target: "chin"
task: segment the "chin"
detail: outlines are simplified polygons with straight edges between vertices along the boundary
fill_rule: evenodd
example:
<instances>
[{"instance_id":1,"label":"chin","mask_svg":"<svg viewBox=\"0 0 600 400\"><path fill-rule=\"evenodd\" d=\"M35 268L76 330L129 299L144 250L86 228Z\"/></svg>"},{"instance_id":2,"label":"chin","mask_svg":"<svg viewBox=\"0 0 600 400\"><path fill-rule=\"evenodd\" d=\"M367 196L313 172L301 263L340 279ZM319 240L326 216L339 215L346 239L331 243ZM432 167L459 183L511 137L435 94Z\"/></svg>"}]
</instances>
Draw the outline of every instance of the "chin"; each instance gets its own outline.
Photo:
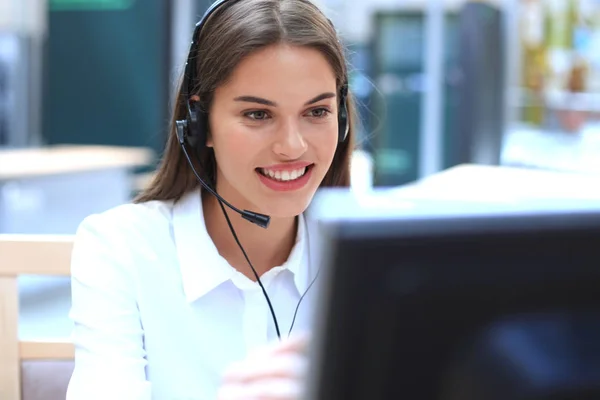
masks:
<instances>
[{"instance_id":1,"label":"chin","mask_svg":"<svg viewBox=\"0 0 600 400\"><path fill-rule=\"evenodd\" d=\"M268 185L260 184L260 189L256 193L258 198L254 198L252 203L256 205L260 212L275 218L286 218L295 217L305 212L309 206L317 190L319 185L315 183L322 181L321 172L317 168L314 174L309 175L309 180L304 187L294 190L283 190L280 186L270 187Z\"/></svg>"},{"instance_id":2,"label":"chin","mask_svg":"<svg viewBox=\"0 0 600 400\"><path fill-rule=\"evenodd\" d=\"M295 217L306 211L309 206L314 195L311 191L310 195L305 194L301 196L299 195L294 198L288 199L282 199L280 200L271 198L262 203L261 212L273 218L282 219Z\"/></svg>"}]
</instances>

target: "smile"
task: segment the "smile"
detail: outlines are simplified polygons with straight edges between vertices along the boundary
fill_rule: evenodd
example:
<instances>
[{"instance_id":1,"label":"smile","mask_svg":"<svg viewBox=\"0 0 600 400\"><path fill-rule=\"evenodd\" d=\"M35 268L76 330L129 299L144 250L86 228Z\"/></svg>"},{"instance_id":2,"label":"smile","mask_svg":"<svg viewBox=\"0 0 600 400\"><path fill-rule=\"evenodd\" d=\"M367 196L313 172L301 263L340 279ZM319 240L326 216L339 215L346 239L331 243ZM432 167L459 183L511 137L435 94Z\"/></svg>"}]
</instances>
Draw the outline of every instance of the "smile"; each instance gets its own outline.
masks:
<instances>
[{"instance_id":1,"label":"smile","mask_svg":"<svg viewBox=\"0 0 600 400\"><path fill-rule=\"evenodd\" d=\"M307 165L291 169L281 169L257 168L256 172L262 184L268 188L275 191L293 191L301 189L310 181L314 164Z\"/></svg>"}]
</instances>

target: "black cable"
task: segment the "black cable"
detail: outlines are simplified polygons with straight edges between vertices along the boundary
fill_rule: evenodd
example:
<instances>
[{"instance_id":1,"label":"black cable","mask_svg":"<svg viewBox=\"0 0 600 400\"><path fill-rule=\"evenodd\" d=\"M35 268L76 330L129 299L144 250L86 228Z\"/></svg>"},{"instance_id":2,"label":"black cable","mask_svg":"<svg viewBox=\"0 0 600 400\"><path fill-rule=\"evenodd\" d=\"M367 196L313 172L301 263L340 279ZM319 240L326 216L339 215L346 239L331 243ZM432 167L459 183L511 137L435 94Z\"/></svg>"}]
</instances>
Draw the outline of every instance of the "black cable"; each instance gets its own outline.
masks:
<instances>
[{"instance_id":1,"label":"black cable","mask_svg":"<svg viewBox=\"0 0 600 400\"><path fill-rule=\"evenodd\" d=\"M241 250L246 260L250 266L258 283L261 288L270 310L274 323L277 335L279 340L281 340L281 336L279 326L272 304L264 286L260 278L252 264L243 247L239 240L223 204L217 196L217 199L225 217L228 225L233 236L237 244Z\"/></svg>"},{"instance_id":2,"label":"black cable","mask_svg":"<svg viewBox=\"0 0 600 400\"><path fill-rule=\"evenodd\" d=\"M296 318L299 307L303 299L310 289L315 282L320 272L320 267L317 271L317 273L310 284L306 290L302 295L299 300L295 310L288 334L288 338L289 337L293 328Z\"/></svg>"},{"instance_id":3,"label":"black cable","mask_svg":"<svg viewBox=\"0 0 600 400\"><path fill-rule=\"evenodd\" d=\"M246 210L242 211L230 204L224 199L201 178L195 169L184 143L180 140L181 146L184 154L192 171L197 179L205 189L217 199L228 224L230 230L238 246L242 252L252 271L261 289L269 307L270 312L272 316L278 339L281 340L281 333L276 315L270 299L262 282L259 276L249 258L238 237L227 213L224 205L226 205L236 212L240 213L242 217L255 223L258 223L249 218L244 214L250 214L256 216L263 217L263 214L253 213ZM301 302L316 280L320 272L320 267L315 277L309 285L305 292L301 296L296 306L288 334L289 337L293 328ZM306 243L309 247L308 256L310 260L310 243ZM311 241L307 230L307 242ZM261 223L258 224L264 227Z\"/></svg>"},{"instance_id":4,"label":"black cable","mask_svg":"<svg viewBox=\"0 0 600 400\"><path fill-rule=\"evenodd\" d=\"M232 210L241 214L243 218L248 219L245 213L250 213L255 216L262 216L262 214L254 213L244 210L243 212L226 201L200 177L194 166L186 148L184 141L180 137L180 143L184 154L192 171L197 179L205 189L215 197L219 203L231 232L237 244L241 250L253 273L261 289L268 304L274 323L278 338L281 340L281 336L278 322L270 299L259 276L251 262L245 250L239 240L227 213L225 209L224 204L231 208ZM182 136L183 138L183 132L181 132Z\"/></svg>"}]
</instances>

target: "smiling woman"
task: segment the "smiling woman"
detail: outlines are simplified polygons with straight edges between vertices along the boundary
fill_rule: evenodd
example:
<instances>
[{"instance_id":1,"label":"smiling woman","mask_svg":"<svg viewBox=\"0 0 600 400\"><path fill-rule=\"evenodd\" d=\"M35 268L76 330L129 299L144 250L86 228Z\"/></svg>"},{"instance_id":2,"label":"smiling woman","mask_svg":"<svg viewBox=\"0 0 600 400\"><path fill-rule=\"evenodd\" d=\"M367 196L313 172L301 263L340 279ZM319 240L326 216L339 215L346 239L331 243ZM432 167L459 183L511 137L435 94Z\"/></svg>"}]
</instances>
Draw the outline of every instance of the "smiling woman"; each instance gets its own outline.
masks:
<instances>
[{"instance_id":1,"label":"smiling woman","mask_svg":"<svg viewBox=\"0 0 600 400\"><path fill-rule=\"evenodd\" d=\"M184 76L180 86L165 154L153 181L135 202L85 219L78 232L73 258L73 317L75 324L76 366L69 390L69 400L94 398L161 399L251 398L296 399L301 395L305 367L306 332L310 332L314 299L310 290L319 275L319 233L304 213L320 186L349 187L355 116L352 97L348 90L347 68L343 49L333 25L321 11L308 0L222 0L213 5L196 28Z\"/></svg>"}]
</instances>

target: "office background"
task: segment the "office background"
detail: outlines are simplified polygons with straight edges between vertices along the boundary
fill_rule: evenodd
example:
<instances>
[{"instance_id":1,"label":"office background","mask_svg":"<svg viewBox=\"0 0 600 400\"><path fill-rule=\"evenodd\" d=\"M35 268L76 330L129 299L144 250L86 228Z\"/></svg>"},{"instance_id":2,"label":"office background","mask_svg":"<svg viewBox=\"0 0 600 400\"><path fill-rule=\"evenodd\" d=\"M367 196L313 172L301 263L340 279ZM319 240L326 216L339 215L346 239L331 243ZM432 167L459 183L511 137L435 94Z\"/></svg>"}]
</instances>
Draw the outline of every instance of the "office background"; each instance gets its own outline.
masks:
<instances>
[{"instance_id":1,"label":"office background","mask_svg":"<svg viewBox=\"0 0 600 400\"><path fill-rule=\"evenodd\" d=\"M407 185L462 163L513 166L600 176L600 0L502 0L490 1L394 0L321 0L317 1L335 23L348 50L352 71L349 84L360 103L361 126L353 176L359 189ZM163 150L174 89L186 57L194 25L211 1L207 0L0 0L0 233L72 233L84 216L126 202L146 183ZM69 306L68 279L27 276L20 279L20 338L68 336L71 326L65 317Z\"/></svg>"}]
</instances>

